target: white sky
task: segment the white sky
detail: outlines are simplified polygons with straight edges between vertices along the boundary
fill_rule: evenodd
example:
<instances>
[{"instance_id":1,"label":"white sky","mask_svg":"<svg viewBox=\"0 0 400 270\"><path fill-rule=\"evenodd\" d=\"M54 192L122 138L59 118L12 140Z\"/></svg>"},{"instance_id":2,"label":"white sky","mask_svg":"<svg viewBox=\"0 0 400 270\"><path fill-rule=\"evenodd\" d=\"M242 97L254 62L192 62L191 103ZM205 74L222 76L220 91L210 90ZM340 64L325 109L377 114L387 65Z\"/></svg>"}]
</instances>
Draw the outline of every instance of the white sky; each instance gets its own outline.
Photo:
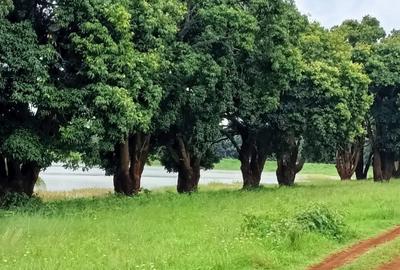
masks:
<instances>
[{"instance_id":1,"label":"white sky","mask_svg":"<svg viewBox=\"0 0 400 270\"><path fill-rule=\"evenodd\" d=\"M400 29L400 0L295 0L300 11L305 14L311 16L311 19L318 21L325 27L331 27L339 24L346 19L360 19L366 15L371 15L379 19L383 27L389 32L393 29Z\"/></svg>"}]
</instances>

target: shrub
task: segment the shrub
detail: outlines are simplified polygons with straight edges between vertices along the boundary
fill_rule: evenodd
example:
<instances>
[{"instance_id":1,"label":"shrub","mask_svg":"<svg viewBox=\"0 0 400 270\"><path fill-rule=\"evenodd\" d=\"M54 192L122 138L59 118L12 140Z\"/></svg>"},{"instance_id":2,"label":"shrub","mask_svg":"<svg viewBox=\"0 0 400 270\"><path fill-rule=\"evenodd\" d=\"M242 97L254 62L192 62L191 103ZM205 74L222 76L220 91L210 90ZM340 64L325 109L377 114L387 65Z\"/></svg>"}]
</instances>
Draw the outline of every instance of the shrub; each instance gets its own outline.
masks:
<instances>
[{"instance_id":1,"label":"shrub","mask_svg":"<svg viewBox=\"0 0 400 270\"><path fill-rule=\"evenodd\" d=\"M347 229L342 215L340 215L337 211L329 209L325 206L319 205L314 205L295 216L296 222L306 230L312 232L316 232L326 236L331 237L338 240L342 240L347 234Z\"/></svg>"},{"instance_id":2,"label":"shrub","mask_svg":"<svg viewBox=\"0 0 400 270\"><path fill-rule=\"evenodd\" d=\"M317 205L313 205L302 211L294 216L278 220L272 220L267 216L245 215L241 229L243 235L247 237L266 238L271 237L276 242L287 240L292 244L295 244L302 235L309 232L318 233L330 238L341 241L348 235L348 231L342 217L339 213L324 206Z\"/></svg>"},{"instance_id":3,"label":"shrub","mask_svg":"<svg viewBox=\"0 0 400 270\"><path fill-rule=\"evenodd\" d=\"M21 208L30 209L35 209L43 204L40 198L34 196L30 197L24 194L12 193L6 193L6 194L0 197L0 209L11 210L17 210L15 209L21 210Z\"/></svg>"}]
</instances>

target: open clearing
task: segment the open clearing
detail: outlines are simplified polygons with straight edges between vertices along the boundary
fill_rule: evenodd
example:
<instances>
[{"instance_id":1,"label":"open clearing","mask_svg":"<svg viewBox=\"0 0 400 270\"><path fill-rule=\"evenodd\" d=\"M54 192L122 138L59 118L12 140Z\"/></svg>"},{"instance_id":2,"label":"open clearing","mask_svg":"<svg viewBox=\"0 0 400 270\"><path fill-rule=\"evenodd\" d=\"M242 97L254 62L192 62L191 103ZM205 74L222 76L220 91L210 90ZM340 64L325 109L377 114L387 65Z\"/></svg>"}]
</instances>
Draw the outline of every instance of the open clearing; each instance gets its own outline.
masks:
<instances>
[{"instance_id":1,"label":"open clearing","mask_svg":"<svg viewBox=\"0 0 400 270\"><path fill-rule=\"evenodd\" d=\"M199 194L178 195L168 189L147 194L134 198L121 198L109 195L95 198L54 200L54 195L44 194L48 200L43 204L34 204L18 210L0 211L0 260L2 269L189 269L217 269L303 269L322 261L331 254L353 244L386 231L400 223L400 202L398 198L400 183L395 181L388 184L376 184L369 182L340 183L333 181L315 181L293 188L268 187L254 192L238 192L239 186L213 185L201 188ZM262 217L272 224L290 224L293 217L316 204L343 214L344 236L338 239L317 231L306 231L295 227L282 230L271 230L262 235L247 233L243 226L258 228L259 224L246 223L247 216ZM69 193L60 193L59 196L72 198Z\"/></svg>"}]
</instances>

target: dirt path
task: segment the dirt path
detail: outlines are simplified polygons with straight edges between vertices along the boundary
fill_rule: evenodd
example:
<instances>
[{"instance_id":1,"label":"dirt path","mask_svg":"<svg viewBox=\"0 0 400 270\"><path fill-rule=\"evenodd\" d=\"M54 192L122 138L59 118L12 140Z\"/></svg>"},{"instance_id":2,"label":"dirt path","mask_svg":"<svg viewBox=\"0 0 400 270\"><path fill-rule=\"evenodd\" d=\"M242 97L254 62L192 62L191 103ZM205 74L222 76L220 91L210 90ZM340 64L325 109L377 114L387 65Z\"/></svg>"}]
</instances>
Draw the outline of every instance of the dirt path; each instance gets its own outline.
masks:
<instances>
[{"instance_id":1,"label":"dirt path","mask_svg":"<svg viewBox=\"0 0 400 270\"><path fill-rule=\"evenodd\" d=\"M309 270L330 270L339 268L355 260L371 249L400 237L400 226L399 226L377 237L362 241L355 245L345 250L332 255L326 259L321 263L317 265L310 267ZM384 269L400 269L400 267L396 268L381 268Z\"/></svg>"},{"instance_id":2,"label":"dirt path","mask_svg":"<svg viewBox=\"0 0 400 270\"><path fill-rule=\"evenodd\" d=\"M381 270L399 270L400 268L400 257L397 258L391 262L376 269Z\"/></svg>"}]
</instances>

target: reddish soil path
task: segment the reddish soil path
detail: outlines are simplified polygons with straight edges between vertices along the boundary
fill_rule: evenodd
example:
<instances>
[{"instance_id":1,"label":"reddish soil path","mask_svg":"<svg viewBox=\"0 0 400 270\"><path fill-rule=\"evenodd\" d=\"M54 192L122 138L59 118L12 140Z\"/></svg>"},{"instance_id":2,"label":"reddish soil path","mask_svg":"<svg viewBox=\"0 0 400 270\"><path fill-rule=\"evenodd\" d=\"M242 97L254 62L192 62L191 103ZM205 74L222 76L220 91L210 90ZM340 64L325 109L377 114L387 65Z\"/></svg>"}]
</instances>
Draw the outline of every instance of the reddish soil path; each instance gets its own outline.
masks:
<instances>
[{"instance_id":1,"label":"reddish soil path","mask_svg":"<svg viewBox=\"0 0 400 270\"><path fill-rule=\"evenodd\" d=\"M381 270L399 270L400 268L400 257L397 258L391 262L376 269Z\"/></svg>"},{"instance_id":2,"label":"reddish soil path","mask_svg":"<svg viewBox=\"0 0 400 270\"><path fill-rule=\"evenodd\" d=\"M371 249L400 237L400 226L399 226L379 236L360 242L354 246L350 247L345 250L332 255L325 260L321 263L317 265L310 267L309 270L331 270L339 268L355 260ZM400 267L396 268L382 268L385 269L400 269Z\"/></svg>"}]
</instances>

